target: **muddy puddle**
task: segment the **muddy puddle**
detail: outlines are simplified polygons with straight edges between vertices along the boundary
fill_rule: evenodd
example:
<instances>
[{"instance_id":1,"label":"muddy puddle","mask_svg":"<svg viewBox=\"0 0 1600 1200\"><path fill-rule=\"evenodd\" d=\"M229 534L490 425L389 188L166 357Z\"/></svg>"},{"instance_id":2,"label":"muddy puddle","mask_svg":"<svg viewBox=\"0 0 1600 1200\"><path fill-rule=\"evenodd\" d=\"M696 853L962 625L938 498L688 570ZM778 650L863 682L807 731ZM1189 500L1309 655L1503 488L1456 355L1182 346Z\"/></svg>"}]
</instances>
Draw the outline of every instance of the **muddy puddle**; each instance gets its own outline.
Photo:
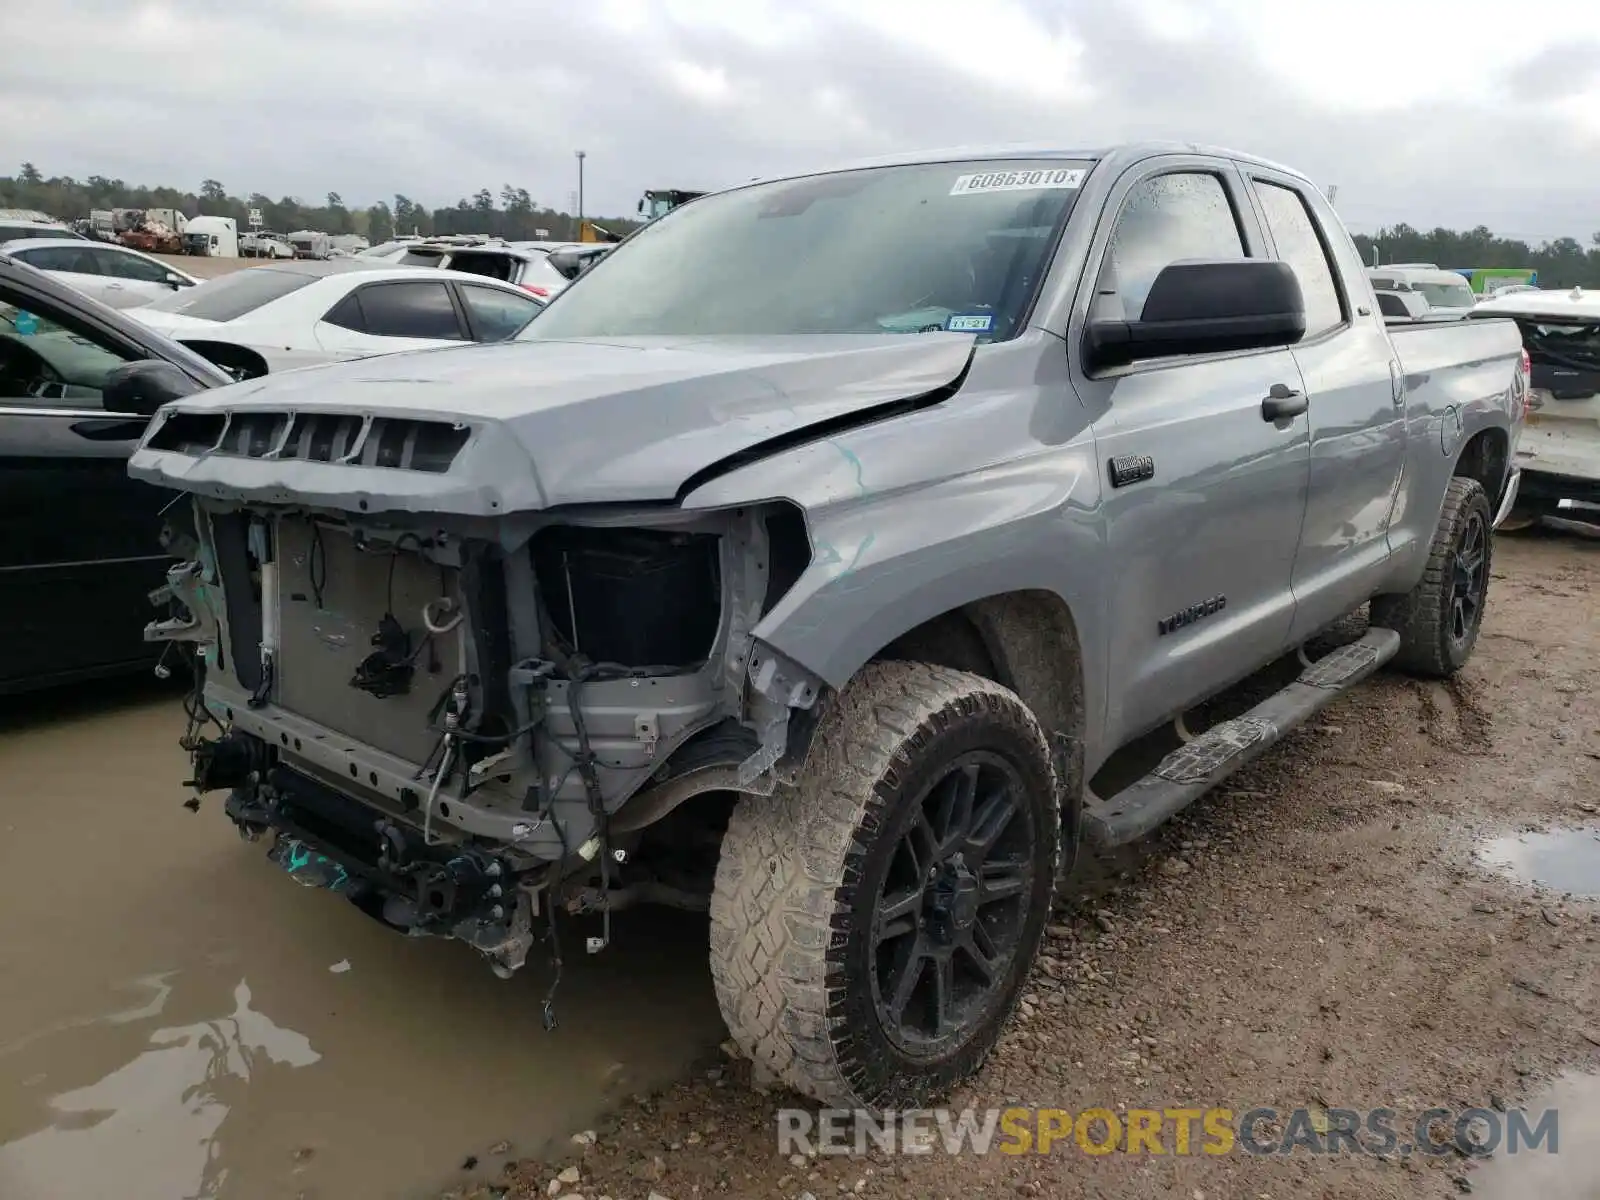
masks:
<instances>
[{"instance_id":1,"label":"muddy puddle","mask_svg":"<svg viewBox=\"0 0 1600 1200\"><path fill-rule=\"evenodd\" d=\"M239 842L212 796L198 815L181 808L185 762L175 745L181 718L171 696L141 696L110 706L69 710L19 724L0 709L0 909L12 915L0 947L0 1198L18 1200L108 1196L129 1200L424 1197L467 1177L462 1164L476 1156L478 1179L505 1153L526 1155L587 1125L616 1098L676 1076L723 1036L705 966L705 918L643 911L618 915L611 951L586 960L579 926L565 929L567 969L554 999L558 1030L545 1034L538 1017L551 976L541 963L504 982L458 944L401 939L333 895L294 886L256 846Z\"/></svg>"},{"instance_id":2,"label":"muddy puddle","mask_svg":"<svg viewBox=\"0 0 1600 1200\"><path fill-rule=\"evenodd\" d=\"M1553 1154L1540 1149L1493 1157L1470 1175L1472 1194L1486 1200L1600 1200L1600 1076L1570 1075L1559 1079L1546 1091L1533 1097L1523 1106L1535 1116L1545 1110L1556 1110L1559 1141Z\"/></svg>"},{"instance_id":3,"label":"muddy puddle","mask_svg":"<svg viewBox=\"0 0 1600 1200\"><path fill-rule=\"evenodd\" d=\"M1514 834L1488 840L1477 846L1476 855L1482 864L1499 874L1525 885L1579 896L1600 898L1600 826L1589 826Z\"/></svg>"}]
</instances>

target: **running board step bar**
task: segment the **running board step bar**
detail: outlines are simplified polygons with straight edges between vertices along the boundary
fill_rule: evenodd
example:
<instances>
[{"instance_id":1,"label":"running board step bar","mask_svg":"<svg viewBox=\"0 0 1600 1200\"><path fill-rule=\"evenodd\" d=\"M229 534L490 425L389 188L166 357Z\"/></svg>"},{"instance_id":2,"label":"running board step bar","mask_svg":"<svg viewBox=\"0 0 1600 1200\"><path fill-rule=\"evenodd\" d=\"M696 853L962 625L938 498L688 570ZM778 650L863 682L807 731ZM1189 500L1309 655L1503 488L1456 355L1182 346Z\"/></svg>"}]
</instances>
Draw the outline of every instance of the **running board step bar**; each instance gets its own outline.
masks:
<instances>
[{"instance_id":1,"label":"running board step bar","mask_svg":"<svg viewBox=\"0 0 1600 1200\"><path fill-rule=\"evenodd\" d=\"M1374 628L1357 640L1312 663L1292 682L1239 717L1221 723L1168 754L1153 771L1108 799L1090 798L1083 811L1083 837L1089 844L1111 849L1142 838L1240 768L1254 760L1290 732L1377 671L1400 650L1400 637L1394 630Z\"/></svg>"}]
</instances>

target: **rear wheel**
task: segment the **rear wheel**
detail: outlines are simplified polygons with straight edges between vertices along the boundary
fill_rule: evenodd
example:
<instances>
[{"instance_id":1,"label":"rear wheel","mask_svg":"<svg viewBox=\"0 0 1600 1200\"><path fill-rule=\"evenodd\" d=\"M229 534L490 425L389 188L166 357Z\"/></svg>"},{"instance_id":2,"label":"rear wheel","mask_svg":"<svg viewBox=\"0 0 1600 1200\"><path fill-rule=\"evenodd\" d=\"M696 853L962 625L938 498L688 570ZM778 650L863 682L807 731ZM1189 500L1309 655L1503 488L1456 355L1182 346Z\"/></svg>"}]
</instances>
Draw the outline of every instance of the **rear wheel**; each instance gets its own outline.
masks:
<instances>
[{"instance_id":1,"label":"rear wheel","mask_svg":"<svg viewBox=\"0 0 1600 1200\"><path fill-rule=\"evenodd\" d=\"M876 1109L919 1106L977 1069L998 1039L1036 954L1051 902L1059 842L1059 796L1045 737L1036 719L1012 692L982 677L922 664L881 662L865 669L823 714L800 779L771 797L746 796L735 811L724 840L712 903L711 966L722 1013L739 1048L790 1086L822 1103Z\"/></svg>"},{"instance_id":2,"label":"rear wheel","mask_svg":"<svg viewBox=\"0 0 1600 1200\"><path fill-rule=\"evenodd\" d=\"M1469 659L1479 634L1487 600L1493 545L1492 515L1486 492L1476 480L1457 476L1450 481L1422 580L1407 594L1375 597L1371 606L1372 624L1396 630L1401 636L1401 647L1393 663L1400 669L1440 679L1455 674Z\"/></svg>"}]
</instances>

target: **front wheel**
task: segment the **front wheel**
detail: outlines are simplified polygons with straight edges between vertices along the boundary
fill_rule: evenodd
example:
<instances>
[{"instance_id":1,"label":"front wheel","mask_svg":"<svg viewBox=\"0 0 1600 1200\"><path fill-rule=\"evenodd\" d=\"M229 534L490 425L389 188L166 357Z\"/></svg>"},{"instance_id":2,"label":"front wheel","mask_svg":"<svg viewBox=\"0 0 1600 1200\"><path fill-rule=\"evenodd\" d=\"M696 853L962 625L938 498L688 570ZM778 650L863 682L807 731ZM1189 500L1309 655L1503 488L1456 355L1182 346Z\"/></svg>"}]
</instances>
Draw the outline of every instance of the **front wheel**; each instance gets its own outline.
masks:
<instances>
[{"instance_id":1,"label":"front wheel","mask_svg":"<svg viewBox=\"0 0 1600 1200\"><path fill-rule=\"evenodd\" d=\"M1422 580L1407 594L1375 597L1371 606L1372 624L1395 630L1401 635L1401 647L1393 663L1402 670L1427 677L1445 678L1455 674L1470 658L1481 628L1488 593L1493 545L1492 515L1487 495L1477 480L1457 476L1450 480Z\"/></svg>"},{"instance_id":2,"label":"front wheel","mask_svg":"<svg viewBox=\"0 0 1600 1200\"><path fill-rule=\"evenodd\" d=\"M1008 689L975 675L917 663L886 662L865 667L822 716L799 780L770 797L742 798L725 834L711 907L711 967L719 1004L734 1041L747 1056L798 1091L824 1104L877 1110L919 1107L980 1067L1013 1010L1039 945L1052 897L1060 839L1060 798L1044 732L1024 704Z\"/></svg>"}]
</instances>

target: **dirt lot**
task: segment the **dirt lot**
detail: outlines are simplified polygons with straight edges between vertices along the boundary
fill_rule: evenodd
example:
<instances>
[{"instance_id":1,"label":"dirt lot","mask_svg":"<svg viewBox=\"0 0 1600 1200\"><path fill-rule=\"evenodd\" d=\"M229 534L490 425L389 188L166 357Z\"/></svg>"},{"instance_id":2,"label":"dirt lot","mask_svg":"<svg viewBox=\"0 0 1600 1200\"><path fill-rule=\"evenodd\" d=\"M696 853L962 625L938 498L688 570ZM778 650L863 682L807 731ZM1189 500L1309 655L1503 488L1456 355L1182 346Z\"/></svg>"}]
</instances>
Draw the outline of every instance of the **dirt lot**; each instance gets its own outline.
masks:
<instances>
[{"instance_id":1,"label":"dirt lot","mask_svg":"<svg viewBox=\"0 0 1600 1200\"><path fill-rule=\"evenodd\" d=\"M862 1196L910 1200L1003 1195L1227 1200L1538 1195L1543 1200L1599 1197L1600 1091L1580 1077L1549 1093L1560 1072L1600 1069L1600 900L1527 888L1488 862L1527 867L1523 833L1600 824L1600 702L1591 681L1600 645L1600 541L1549 532L1499 539L1489 620L1472 665L1449 687L1380 676L1136 851L1110 863L1083 863L1016 1024L984 1071L951 1106L1397 1108L1562 1104L1562 1154L1473 1165L1463 1160L1088 1156L1067 1144L1050 1156L786 1158L776 1150L775 1111L794 1099L752 1088L744 1065L724 1058L704 963L704 918L619 919L614 949L590 961L569 953L554 1034L540 1032L537 1013L552 976L537 966L502 984L459 946L399 940L328 895L296 889L252 847L237 842L214 803L193 816L181 808L180 718L170 694L81 695L0 708L0 778L8 781L0 906L17 915L0 952L0 1194L9 1200L115 1194L121 1199L466 1196L647 1198ZM1600 842L1576 833L1565 865L1600 894Z\"/></svg>"},{"instance_id":2,"label":"dirt lot","mask_svg":"<svg viewBox=\"0 0 1600 1200\"><path fill-rule=\"evenodd\" d=\"M161 259L197 278L208 279L237 270L269 264L273 260L250 258L217 258L182 255L156 255Z\"/></svg>"}]
</instances>

